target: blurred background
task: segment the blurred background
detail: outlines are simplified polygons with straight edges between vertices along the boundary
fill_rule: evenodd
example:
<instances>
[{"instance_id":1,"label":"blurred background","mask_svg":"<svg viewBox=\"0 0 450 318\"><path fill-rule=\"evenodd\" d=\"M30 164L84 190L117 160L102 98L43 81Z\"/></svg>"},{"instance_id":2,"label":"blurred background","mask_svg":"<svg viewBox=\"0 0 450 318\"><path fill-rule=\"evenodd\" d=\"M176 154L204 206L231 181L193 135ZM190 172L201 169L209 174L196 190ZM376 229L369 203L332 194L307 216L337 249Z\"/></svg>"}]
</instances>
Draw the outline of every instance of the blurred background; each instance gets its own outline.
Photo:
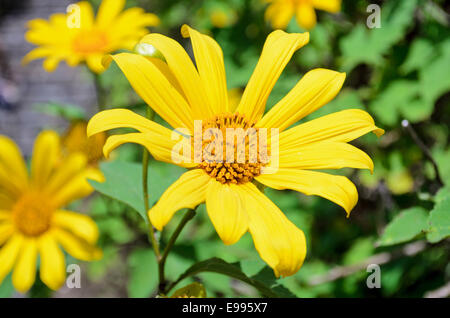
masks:
<instances>
[{"instance_id":1,"label":"blurred background","mask_svg":"<svg viewBox=\"0 0 450 318\"><path fill-rule=\"evenodd\" d=\"M341 12L333 14L317 10L318 22L310 32L310 43L296 53L274 88L267 105L268 110L293 87L305 72L314 68L327 68L348 73L342 92L330 103L307 117L303 121L348 108L366 109L387 133L379 139L372 135L364 136L353 143L373 157L375 173L345 169L339 171L356 183L361 198L348 220L340 207L322 198L306 196L295 192L266 189L266 193L293 222L306 233L309 254L301 270L294 276L271 283L248 233L234 246L225 246L219 239L207 217L204 205L200 206L196 217L184 230L167 262L168 279L175 279L192 263L212 257L219 257L229 262L240 262L241 269L249 276L255 275L276 288L284 296L311 297L448 297L450 293L450 243L450 151L449 142L450 106L450 1L426 0L357 1L343 0ZM39 60L22 67L21 58L34 47L25 41L26 22L35 18L47 18L54 12L65 12L70 0L0 0L0 132L16 141L28 157L31 153L33 141L41 129L50 128L66 134L71 122L90 118L97 110L97 94L92 76L84 67L72 68L62 63L54 73L45 73ZM101 231L100 245L104 251L103 260L82 264L82 289L63 288L53 293L39 281L27 295L33 297L148 297L154 292L157 282L155 260L146 238L146 224L139 214L126 204L97 193L86 201L76 203L76 208L93 217ZM127 7L138 6L159 16L162 24L150 30L175 38L191 53L190 41L180 37L180 26L185 23L214 37L224 51L230 99L238 100L257 62L265 39L272 29L263 17L267 5L261 0L169 0L161 1L127 0ZM109 108L126 107L143 114L146 107L114 64L99 78L106 92L106 104ZM193 279L203 283L210 297L250 297L259 295L255 289L228 277L204 272ZM152 161L150 165L150 204L154 203L168 186L182 174L183 169ZM115 152L115 160L101 164L104 174L113 173L121 165L134 172L142 157L141 148L126 144ZM381 27L371 29L366 26L368 4L381 6ZM379 264L381 269L381 288L367 288L368 264ZM0 297L17 296L8 277L0 287ZM287 28L287 32L304 32L293 18ZM179 212L162 236L172 232L180 217ZM92 0L96 8L100 1Z\"/></svg>"}]
</instances>

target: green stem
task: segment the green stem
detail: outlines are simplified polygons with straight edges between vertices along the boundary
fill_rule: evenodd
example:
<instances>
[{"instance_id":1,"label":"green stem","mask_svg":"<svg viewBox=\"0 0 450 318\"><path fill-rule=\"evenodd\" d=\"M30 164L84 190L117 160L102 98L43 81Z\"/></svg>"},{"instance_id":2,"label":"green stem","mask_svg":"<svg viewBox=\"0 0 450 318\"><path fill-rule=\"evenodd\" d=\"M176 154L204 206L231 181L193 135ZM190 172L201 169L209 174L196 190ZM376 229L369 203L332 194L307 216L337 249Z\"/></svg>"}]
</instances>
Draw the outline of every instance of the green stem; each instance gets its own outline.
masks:
<instances>
[{"instance_id":1,"label":"green stem","mask_svg":"<svg viewBox=\"0 0 450 318\"><path fill-rule=\"evenodd\" d=\"M94 80L94 82L96 90L97 101L98 111L102 111L106 109L106 91L101 82L100 76L101 75L96 73L92 72Z\"/></svg>"},{"instance_id":2,"label":"green stem","mask_svg":"<svg viewBox=\"0 0 450 318\"><path fill-rule=\"evenodd\" d=\"M148 167L150 156L148 151L144 147L143 152L143 157L142 164L143 168L142 179L143 190L144 202L145 209L148 213L150 207L149 206L148 182ZM158 241L155 234L155 230L150 220L147 215L148 226L149 232L149 240L152 246L158 261L158 263L161 256ZM149 107L147 107L147 118L152 120L154 116L153 110Z\"/></svg>"},{"instance_id":3,"label":"green stem","mask_svg":"<svg viewBox=\"0 0 450 318\"><path fill-rule=\"evenodd\" d=\"M165 263L168 255L176 240L185 226L196 214L195 209L189 209L186 213L169 240L161 258L159 261L159 291L165 293L166 285L165 277L164 272Z\"/></svg>"}]
</instances>

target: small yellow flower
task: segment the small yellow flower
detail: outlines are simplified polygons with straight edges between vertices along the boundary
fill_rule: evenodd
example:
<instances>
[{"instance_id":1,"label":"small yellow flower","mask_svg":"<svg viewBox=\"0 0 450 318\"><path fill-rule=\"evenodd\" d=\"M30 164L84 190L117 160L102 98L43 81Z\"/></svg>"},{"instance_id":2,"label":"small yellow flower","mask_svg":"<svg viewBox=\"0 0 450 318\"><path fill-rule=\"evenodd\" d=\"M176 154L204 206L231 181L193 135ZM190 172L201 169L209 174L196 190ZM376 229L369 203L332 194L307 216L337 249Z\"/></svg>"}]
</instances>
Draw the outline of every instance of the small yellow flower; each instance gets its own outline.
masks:
<instances>
[{"instance_id":1,"label":"small yellow flower","mask_svg":"<svg viewBox=\"0 0 450 318\"><path fill-rule=\"evenodd\" d=\"M95 135L88 138L86 134L87 122L83 121L75 121L77 122L72 122L66 132L62 137L62 143L65 153L68 154L79 152L83 153L88 159L88 164L92 166L97 166L99 162L103 157L102 149L106 141L107 135L106 133L100 133Z\"/></svg>"},{"instance_id":2,"label":"small yellow flower","mask_svg":"<svg viewBox=\"0 0 450 318\"><path fill-rule=\"evenodd\" d=\"M36 138L31 164L31 174L29 175L20 151L14 142L6 136L0 136L0 283L11 270L13 270L12 278L13 284L18 291L24 293L32 286L35 280L37 259L40 255L40 278L46 285L55 290L63 284L66 276L65 259L61 247L77 259L88 261L101 258L101 251L95 247L98 237L98 229L93 220L87 216L65 210L62 208L72 201L89 195L93 190L85 178L102 181L104 177L97 169L87 168L85 155L75 154L66 157L63 163L59 164L61 156L59 135L52 131L44 131Z\"/></svg>"},{"instance_id":3,"label":"small yellow flower","mask_svg":"<svg viewBox=\"0 0 450 318\"><path fill-rule=\"evenodd\" d=\"M270 22L274 29L285 29L289 23L293 16L295 16L299 26L308 30L313 28L316 23L316 16L315 9L323 10L332 13L336 13L340 11L341 5L341 0L263 0L270 3L265 13L265 19Z\"/></svg>"},{"instance_id":4,"label":"small yellow flower","mask_svg":"<svg viewBox=\"0 0 450 318\"><path fill-rule=\"evenodd\" d=\"M234 244L249 230L261 258L274 269L275 275L289 276L299 271L306 254L305 236L258 188L254 181L279 190L290 189L310 195L321 196L342 206L348 215L359 199L356 188L348 178L313 170L336 169L347 167L373 170L373 163L368 154L347 143L371 131L380 136L384 131L376 127L371 116L364 111L357 109L344 110L289 128L294 123L326 104L336 96L343 85L346 74L324 69L315 69L305 74L292 90L263 116L267 100L277 80L294 53L309 41L309 33L289 34L278 29L268 36L260 58L236 109L231 109L228 97L223 56L220 46L211 38L185 25L182 29L182 36L191 38L196 64L196 68L182 46L175 41L160 34L149 34L140 41L153 45L164 55L166 63L157 59L149 59L136 54L122 53L107 58L116 62L139 95L164 119L177 131L171 130L125 109L106 110L97 114L88 123L88 136L104 131L121 127L133 128L140 132L109 136L103 150L106 156L114 149L124 143L137 143L147 148L155 159L191 168L169 187L149 213L152 224L161 231L177 211L184 208L194 208L205 201L208 214L219 236L225 244ZM209 128L216 128L222 131L231 128L279 129L279 145L279 169L272 174L260 173L265 163L258 158L257 162L227 163L205 159L199 163L173 156L177 143L177 132L195 137L195 120L202 120L200 127L204 135ZM222 140L221 146L235 141ZM209 144L199 144L204 150Z\"/></svg>"},{"instance_id":5,"label":"small yellow flower","mask_svg":"<svg viewBox=\"0 0 450 318\"><path fill-rule=\"evenodd\" d=\"M53 14L48 21L41 19L32 20L28 24L29 29L25 35L26 40L38 46L24 57L24 63L40 58L45 58L43 65L44 69L50 72L56 69L60 61L64 60L73 67L84 61L93 72L100 73L104 70L101 61L103 55L122 49L132 50L139 39L149 31L145 27L159 25L159 20L156 15L144 12L142 8L135 7L122 11L125 5L125 0L103 0L95 20L92 6L86 1L79 2L72 7L73 11L66 14L61 13Z\"/></svg>"}]
</instances>

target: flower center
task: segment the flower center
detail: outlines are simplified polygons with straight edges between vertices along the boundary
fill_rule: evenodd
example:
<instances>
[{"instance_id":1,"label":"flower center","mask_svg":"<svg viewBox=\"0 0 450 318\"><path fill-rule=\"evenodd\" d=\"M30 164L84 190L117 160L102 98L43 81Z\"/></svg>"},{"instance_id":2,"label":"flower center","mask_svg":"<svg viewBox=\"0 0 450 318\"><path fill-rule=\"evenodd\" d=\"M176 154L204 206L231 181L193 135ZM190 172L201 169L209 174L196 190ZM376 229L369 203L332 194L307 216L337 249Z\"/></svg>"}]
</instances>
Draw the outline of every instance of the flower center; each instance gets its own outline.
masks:
<instances>
[{"instance_id":1,"label":"flower center","mask_svg":"<svg viewBox=\"0 0 450 318\"><path fill-rule=\"evenodd\" d=\"M50 228L51 218L53 214L54 208L42 193L34 192L30 192L23 195L15 205L13 208L12 213L13 220L18 230L24 235L33 237L41 235Z\"/></svg>"},{"instance_id":2,"label":"flower center","mask_svg":"<svg viewBox=\"0 0 450 318\"><path fill-rule=\"evenodd\" d=\"M96 30L81 30L76 36L73 41L73 49L77 52L82 54L86 54L100 52L104 52L108 44L108 40L107 35L103 32Z\"/></svg>"},{"instance_id":3,"label":"flower center","mask_svg":"<svg viewBox=\"0 0 450 318\"><path fill-rule=\"evenodd\" d=\"M267 142L260 140L264 136L260 133L260 129L254 127L254 123L248 121L243 115L227 113L212 118L203 122L202 129L203 134L202 139L202 148L203 160L198 167L205 169L207 174L223 184L232 183L237 184L241 184L252 181L254 177L260 175L262 167L268 162L267 147Z\"/></svg>"}]
</instances>

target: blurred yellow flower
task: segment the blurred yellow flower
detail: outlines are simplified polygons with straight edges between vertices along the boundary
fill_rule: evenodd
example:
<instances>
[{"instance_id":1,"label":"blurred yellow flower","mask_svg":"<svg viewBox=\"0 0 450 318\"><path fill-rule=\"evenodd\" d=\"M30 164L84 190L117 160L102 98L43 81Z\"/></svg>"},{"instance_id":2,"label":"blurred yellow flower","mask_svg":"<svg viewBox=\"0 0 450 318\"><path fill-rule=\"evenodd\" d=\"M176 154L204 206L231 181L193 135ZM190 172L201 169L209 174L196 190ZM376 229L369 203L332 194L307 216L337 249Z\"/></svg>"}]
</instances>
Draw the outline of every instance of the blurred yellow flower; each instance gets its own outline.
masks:
<instances>
[{"instance_id":1,"label":"blurred yellow flower","mask_svg":"<svg viewBox=\"0 0 450 318\"><path fill-rule=\"evenodd\" d=\"M122 11L125 5L125 0L103 0L98 11L97 17L94 18L93 9L89 2L84 1L71 5L72 11L66 14L60 13L53 14L48 21L41 19L32 20L28 24L29 29L25 35L26 40L38 46L24 57L23 63L26 63L34 59L45 58L43 65L44 69L50 72L56 69L60 61L64 60L73 67L84 61L93 72L100 73L104 70L101 61L103 55L122 49L132 50L139 39L149 31L145 27L159 25L159 19L156 15L144 12L142 8L135 7Z\"/></svg>"},{"instance_id":2,"label":"blurred yellow flower","mask_svg":"<svg viewBox=\"0 0 450 318\"><path fill-rule=\"evenodd\" d=\"M102 149L106 141L107 135L106 133L100 133L95 135L88 138L86 132L87 126L87 122L83 121L76 121L71 123L65 134L62 137L62 143L65 154L69 154L79 152L83 153L88 159L88 165L96 166L103 157Z\"/></svg>"},{"instance_id":3,"label":"blurred yellow flower","mask_svg":"<svg viewBox=\"0 0 450 318\"><path fill-rule=\"evenodd\" d=\"M149 213L150 221L160 231L181 208L194 208L205 201L208 214L219 236L225 244L234 244L247 230L251 233L256 248L263 260L274 269L275 275L288 276L298 272L306 255L306 244L304 235L258 188L254 181L276 189L291 189L310 195L319 195L342 206L348 215L358 200L357 189L348 178L312 170L335 169L346 167L373 170L373 162L366 153L346 143L372 131L381 136L384 131L376 127L371 116L362 110L352 109L331 114L287 129L299 120L326 104L337 95L345 79L346 74L324 69L315 69L305 74L293 89L263 116L267 100L277 80L294 53L309 41L309 33L289 34L277 29L268 36L260 58L236 109L232 110L229 103L222 49L213 39L185 25L181 30L183 36L191 38L196 64L196 68L187 53L179 43L160 34L149 34L140 41L152 45L164 55L166 63L158 59L149 59L136 54L124 53L111 56L105 62L115 60L137 93L164 119L177 130L171 130L125 109L106 110L95 115L88 124L88 136L104 131L121 127L134 128L140 132L109 136L103 150L106 156L116 147L129 142L142 145L158 160L192 168L169 187ZM223 157L218 160L203 159L199 164L175 151L177 132L195 137L196 124L195 120L202 120L201 134L213 128L222 132L229 128L247 129L252 126L259 132L262 128L279 129L279 157L279 169L271 174L261 173L265 165L260 156L256 162L224 163ZM213 142L199 143L204 151ZM221 145L236 143L222 139ZM249 147L247 138L245 149Z\"/></svg>"},{"instance_id":4,"label":"blurred yellow flower","mask_svg":"<svg viewBox=\"0 0 450 318\"><path fill-rule=\"evenodd\" d=\"M12 279L14 287L24 294L33 284L35 280L37 259L40 255L40 278L49 287L55 290L62 286L66 277L65 258L60 246L75 258L87 261L98 259L103 252L95 247L98 237L98 229L93 220L87 216L64 210L63 207L74 200L87 196L93 191L86 178L102 181L104 176L97 170L87 167L85 155L73 154L65 158L63 163L59 164L61 156L59 135L52 131L43 131L36 140L31 161L31 174L29 175L20 151L14 142L6 136L0 136L0 283L11 270L13 270Z\"/></svg>"},{"instance_id":5,"label":"blurred yellow flower","mask_svg":"<svg viewBox=\"0 0 450 318\"><path fill-rule=\"evenodd\" d=\"M270 4L266 10L265 15L266 21L269 21L274 29L285 29L289 23L293 16L295 16L299 26L308 30L313 28L316 23L316 16L315 9L323 10L332 13L336 13L340 11L341 5L341 0L264 0L265 2L269 2Z\"/></svg>"},{"instance_id":6,"label":"blurred yellow flower","mask_svg":"<svg viewBox=\"0 0 450 318\"><path fill-rule=\"evenodd\" d=\"M230 10L231 11L225 11L222 9L218 8L211 11L210 16L211 23L214 27L219 28L223 28L227 27L231 25L236 22L236 17L235 13Z\"/></svg>"}]
</instances>

